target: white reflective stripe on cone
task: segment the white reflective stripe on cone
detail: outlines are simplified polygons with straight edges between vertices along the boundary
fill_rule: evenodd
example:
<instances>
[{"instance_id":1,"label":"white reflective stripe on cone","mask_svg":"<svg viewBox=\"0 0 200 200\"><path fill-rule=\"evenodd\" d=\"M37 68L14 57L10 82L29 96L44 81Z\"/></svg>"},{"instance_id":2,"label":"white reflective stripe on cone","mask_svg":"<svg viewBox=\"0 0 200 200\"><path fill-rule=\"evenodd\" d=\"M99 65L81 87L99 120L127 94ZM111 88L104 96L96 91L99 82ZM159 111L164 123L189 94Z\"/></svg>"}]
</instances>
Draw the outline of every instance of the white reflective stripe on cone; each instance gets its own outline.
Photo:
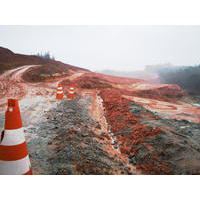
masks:
<instances>
[{"instance_id":1,"label":"white reflective stripe on cone","mask_svg":"<svg viewBox=\"0 0 200 200\"><path fill-rule=\"evenodd\" d=\"M4 137L1 143L0 144L6 146L12 146L16 145L21 144L25 141L24 132L24 131L23 127L18 129L12 130L5 130L4 135Z\"/></svg>"},{"instance_id":2,"label":"white reflective stripe on cone","mask_svg":"<svg viewBox=\"0 0 200 200\"><path fill-rule=\"evenodd\" d=\"M62 90L62 87L58 87L58 90Z\"/></svg>"},{"instance_id":3,"label":"white reflective stripe on cone","mask_svg":"<svg viewBox=\"0 0 200 200\"><path fill-rule=\"evenodd\" d=\"M70 90L74 90L75 89L71 87Z\"/></svg>"},{"instance_id":4,"label":"white reflective stripe on cone","mask_svg":"<svg viewBox=\"0 0 200 200\"><path fill-rule=\"evenodd\" d=\"M74 94L74 91L69 91L70 94Z\"/></svg>"},{"instance_id":5,"label":"white reflective stripe on cone","mask_svg":"<svg viewBox=\"0 0 200 200\"><path fill-rule=\"evenodd\" d=\"M64 92L62 91L57 91L57 94L62 94Z\"/></svg>"},{"instance_id":6,"label":"white reflective stripe on cone","mask_svg":"<svg viewBox=\"0 0 200 200\"><path fill-rule=\"evenodd\" d=\"M30 170L31 166L28 154L25 158L15 161L1 161L0 159L0 174L3 175L20 175L24 174Z\"/></svg>"}]
</instances>

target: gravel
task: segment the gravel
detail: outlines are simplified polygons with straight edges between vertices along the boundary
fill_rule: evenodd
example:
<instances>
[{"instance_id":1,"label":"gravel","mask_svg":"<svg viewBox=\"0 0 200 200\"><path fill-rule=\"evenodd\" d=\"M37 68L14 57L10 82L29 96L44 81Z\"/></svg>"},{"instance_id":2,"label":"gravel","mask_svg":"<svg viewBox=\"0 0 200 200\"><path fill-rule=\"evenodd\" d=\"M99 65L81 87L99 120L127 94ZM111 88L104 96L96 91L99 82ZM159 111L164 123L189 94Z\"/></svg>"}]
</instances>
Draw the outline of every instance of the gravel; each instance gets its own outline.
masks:
<instances>
[{"instance_id":1,"label":"gravel","mask_svg":"<svg viewBox=\"0 0 200 200\"><path fill-rule=\"evenodd\" d=\"M199 174L200 172L200 124L190 122L186 120L166 119L162 118L156 119L147 119L144 117L146 113L150 112L138 106L141 110L140 112L132 113L138 117L147 127L154 128L158 128L162 127L162 131L157 135L147 138L142 143L138 144L136 150L135 148L136 155L129 158L130 163L137 164L138 167L147 165L147 168L143 167L143 173L148 174ZM132 106L137 108L137 104L133 105L132 103L131 108L133 112ZM165 168L162 169L163 166L167 167L170 170L166 170ZM152 162L154 163L152 166Z\"/></svg>"},{"instance_id":2,"label":"gravel","mask_svg":"<svg viewBox=\"0 0 200 200\"><path fill-rule=\"evenodd\" d=\"M87 108L92 102L90 97L84 96L85 97L76 98L72 100L61 100L56 107L45 113L44 118L26 129L27 141L30 157L34 174L103 174L115 174L117 169L124 174L130 173L125 169L126 165L119 160L111 157L109 155L104 149L104 145L98 142L95 133L95 127L102 128L89 116Z\"/></svg>"}]
</instances>

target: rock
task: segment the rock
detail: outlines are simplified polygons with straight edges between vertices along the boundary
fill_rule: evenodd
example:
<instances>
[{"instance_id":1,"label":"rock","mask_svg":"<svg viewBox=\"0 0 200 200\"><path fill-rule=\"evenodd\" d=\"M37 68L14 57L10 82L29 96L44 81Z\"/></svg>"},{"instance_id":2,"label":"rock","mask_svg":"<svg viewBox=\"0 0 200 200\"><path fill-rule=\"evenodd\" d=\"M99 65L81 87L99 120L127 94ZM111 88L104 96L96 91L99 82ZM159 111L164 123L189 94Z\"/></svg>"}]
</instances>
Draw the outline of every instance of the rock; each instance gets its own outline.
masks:
<instances>
[{"instance_id":1,"label":"rock","mask_svg":"<svg viewBox=\"0 0 200 200\"><path fill-rule=\"evenodd\" d=\"M96 127L97 129L101 129L101 125L98 123Z\"/></svg>"},{"instance_id":2,"label":"rock","mask_svg":"<svg viewBox=\"0 0 200 200\"><path fill-rule=\"evenodd\" d=\"M132 157L130 160L130 162L134 165L136 165L136 161L135 157Z\"/></svg>"},{"instance_id":3,"label":"rock","mask_svg":"<svg viewBox=\"0 0 200 200\"><path fill-rule=\"evenodd\" d=\"M86 133L82 133L83 138L84 137L86 137L90 134Z\"/></svg>"},{"instance_id":4,"label":"rock","mask_svg":"<svg viewBox=\"0 0 200 200\"><path fill-rule=\"evenodd\" d=\"M72 156L70 152L68 152L67 155L67 159L70 160L72 159Z\"/></svg>"}]
</instances>

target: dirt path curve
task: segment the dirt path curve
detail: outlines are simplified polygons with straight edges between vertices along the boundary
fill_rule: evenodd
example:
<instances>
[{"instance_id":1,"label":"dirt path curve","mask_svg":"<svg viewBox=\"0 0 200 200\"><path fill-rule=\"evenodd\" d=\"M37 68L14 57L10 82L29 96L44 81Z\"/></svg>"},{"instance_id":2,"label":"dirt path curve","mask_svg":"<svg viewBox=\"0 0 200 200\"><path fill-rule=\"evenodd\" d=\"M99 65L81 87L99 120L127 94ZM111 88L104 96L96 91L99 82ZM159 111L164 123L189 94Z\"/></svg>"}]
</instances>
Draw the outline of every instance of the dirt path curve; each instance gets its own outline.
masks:
<instances>
[{"instance_id":1,"label":"dirt path curve","mask_svg":"<svg viewBox=\"0 0 200 200\"><path fill-rule=\"evenodd\" d=\"M75 73L70 76L60 78L58 77L48 82L31 83L26 81L22 78L23 74L29 69L33 67L35 68L41 65L26 65L7 71L0 76L0 118L1 116L0 123L0 128L3 128L4 119L4 115L7 105L7 98L16 98L19 100L20 110L22 114L23 122L24 126L29 126L31 120L33 122L41 118L44 114L44 113L51 109L56 107L58 102L55 98L58 83L65 79L73 80L73 79L83 75L84 72L79 73Z\"/></svg>"},{"instance_id":2,"label":"dirt path curve","mask_svg":"<svg viewBox=\"0 0 200 200\"><path fill-rule=\"evenodd\" d=\"M0 113L3 113L5 111L7 104L7 99L10 98L16 98L20 100L19 104L22 112L26 112L28 116L33 115L41 115L40 110L49 108L54 107L53 103L55 103L55 101L54 101L58 83L65 79L73 80L74 79L84 74L84 72L79 73L75 73L70 76L59 78L55 78L55 79L48 82L31 83L26 81L22 78L23 74L29 69L33 67L38 67L41 65L25 65L27 66L23 66L10 70L7 71L0 76ZM38 111L35 113L33 112Z\"/></svg>"},{"instance_id":3,"label":"dirt path curve","mask_svg":"<svg viewBox=\"0 0 200 200\"><path fill-rule=\"evenodd\" d=\"M16 68L17 69L9 70L7 71L0 76L0 106L4 105L6 103L7 99L12 97L21 98L27 93L27 89L22 78L22 74L31 67L33 67L33 65L28 65L30 66L24 66Z\"/></svg>"},{"instance_id":4,"label":"dirt path curve","mask_svg":"<svg viewBox=\"0 0 200 200\"><path fill-rule=\"evenodd\" d=\"M23 80L22 76L29 68L41 66L39 65L25 65L27 66L23 66L13 69L14 70L9 70L4 73L0 76L0 107L4 106L7 101L8 98L16 98L21 99L26 96L33 96L37 93L40 95L47 95L48 93L52 94L49 90L49 89L53 90L57 88L57 83L67 78L67 79L72 80L84 74L83 72L79 73L76 73L69 77L55 78L55 80L50 82L34 83L27 82Z\"/></svg>"},{"instance_id":5,"label":"dirt path curve","mask_svg":"<svg viewBox=\"0 0 200 200\"><path fill-rule=\"evenodd\" d=\"M38 120L38 116L39 117L43 114L43 110L56 106L54 105L57 103L53 102L51 104L52 98L53 100L52 96L54 92L50 87L48 87L46 83L42 85L40 84L42 83L31 83L24 81L22 77L24 73L27 70L32 67L36 67L40 65L28 65L26 66L18 67L18 68L11 70L9 70L4 73L0 76L0 111L1 115L0 128L3 127L4 115L3 117L7 104L7 99L10 98L16 98L20 100L19 103L21 112L24 117L23 121L25 125L28 124L29 119L30 120Z\"/></svg>"}]
</instances>

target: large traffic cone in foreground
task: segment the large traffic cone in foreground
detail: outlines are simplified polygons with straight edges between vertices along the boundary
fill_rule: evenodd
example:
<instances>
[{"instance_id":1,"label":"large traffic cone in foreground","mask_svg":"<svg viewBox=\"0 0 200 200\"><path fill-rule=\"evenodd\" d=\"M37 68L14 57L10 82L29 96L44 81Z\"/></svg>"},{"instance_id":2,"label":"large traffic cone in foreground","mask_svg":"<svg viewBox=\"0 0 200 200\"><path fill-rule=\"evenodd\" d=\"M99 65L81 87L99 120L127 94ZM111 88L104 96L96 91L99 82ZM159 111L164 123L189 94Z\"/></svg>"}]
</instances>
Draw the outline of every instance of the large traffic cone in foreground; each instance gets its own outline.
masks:
<instances>
[{"instance_id":1,"label":"large traffic cone in foreground","mask_svg":"<svg viewBox=\"0 0 200 200\"><path fill-rule=\"evenodd\" d=\"M57 92L56 99L63 99L63 91L62 84L58 84Z\"/></svg>"},{"instance_id":2,"label":"large traffic cone in foreground","mask_svg":"<svg viewBox=\"0 0 200 200\"><path fill-rule=\"evenodd\" d=\"M68 97L68 98L73 99L74 97L74 89L73 85L71 85L69 90Z\"/></svg>"},{"instance_id":3,"label":"large traffic cone in foreground","mask_svg":"<svg viewBox=\"0 0 200 200\"><path fill-rule=\"evenodd\" d=\"M20 111L18 104L18 100L14 99L8 99L8 106L7 110L5 114L5 119L4 132L3 130L0 136L0 174L3 175L31 175L32 173L30 161L24 135L24 131L22 126L22 122L21 118Z\"/></svg>"}]
</instances>

